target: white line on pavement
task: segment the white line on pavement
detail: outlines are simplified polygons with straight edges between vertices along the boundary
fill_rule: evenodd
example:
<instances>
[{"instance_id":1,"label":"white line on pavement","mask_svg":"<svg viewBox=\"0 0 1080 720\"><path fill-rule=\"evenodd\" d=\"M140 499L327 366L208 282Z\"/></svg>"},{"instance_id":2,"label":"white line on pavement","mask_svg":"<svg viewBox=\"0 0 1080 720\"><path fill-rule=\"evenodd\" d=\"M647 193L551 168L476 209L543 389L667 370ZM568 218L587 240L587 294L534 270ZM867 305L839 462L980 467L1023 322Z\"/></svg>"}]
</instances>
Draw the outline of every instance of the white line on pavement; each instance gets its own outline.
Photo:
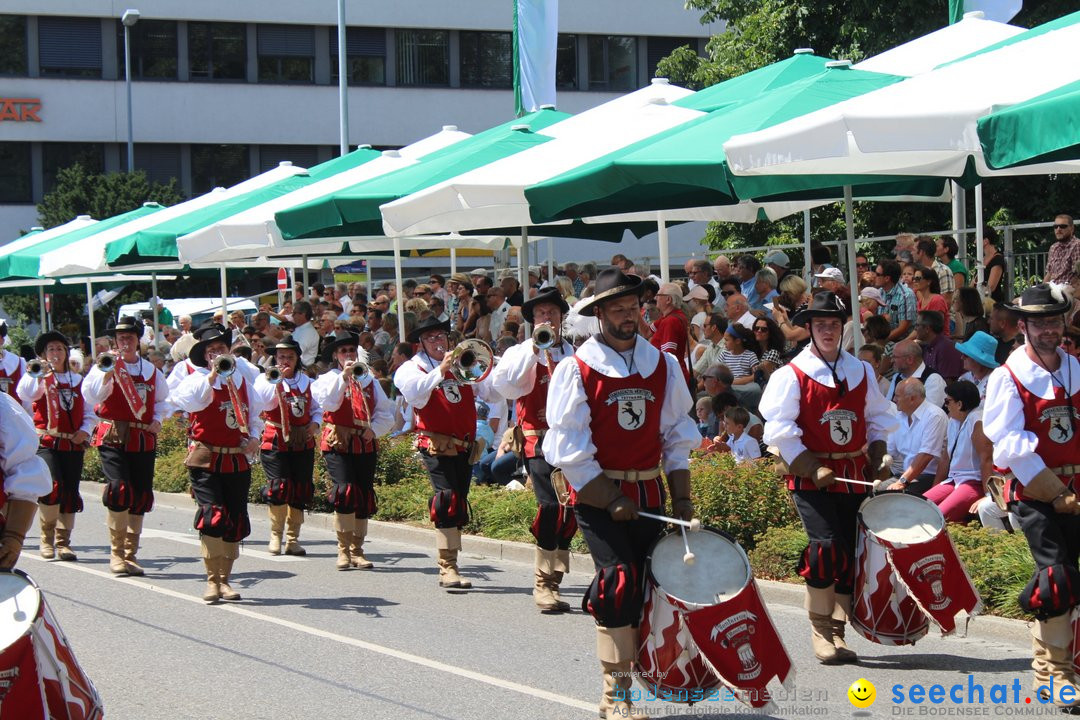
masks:
<instances>
[{"instance_id":1,"label":"white line on pavement","mask_svg":"<svg viewBox=\"0 0 1080 720\"><path fill-rule=\"evenodd\" d=\"M342 644L358 648L417 665L532 697L592 713L596 712L596 704L583 701L452 665L428 658L302 624L260 613L238 605L218 604L206 609L229 612ZM51 562L52 566L77 571L127 584L180 600L204 606L204 602L199 598L128 577L115 575L79 564ZM22 557L41 562L50 562L27 552Z\"/></svg>"},{"instance_id":2,"label":"white line on pavement","mask_svg":"<svg viewBox=\"0 0 1080 720\"><path fill-rule=\"evenodd\" d=\"M144 528L142 532L142 537L153 537L166 539L198 547L201 543L197 536L178 532L164 530ZM250 549L249 544L245 544L241 552L242 556L249 556L272 562L303 562L303 558L287 555L276 556L264 551Z\"/></svg>"}]
</instances>

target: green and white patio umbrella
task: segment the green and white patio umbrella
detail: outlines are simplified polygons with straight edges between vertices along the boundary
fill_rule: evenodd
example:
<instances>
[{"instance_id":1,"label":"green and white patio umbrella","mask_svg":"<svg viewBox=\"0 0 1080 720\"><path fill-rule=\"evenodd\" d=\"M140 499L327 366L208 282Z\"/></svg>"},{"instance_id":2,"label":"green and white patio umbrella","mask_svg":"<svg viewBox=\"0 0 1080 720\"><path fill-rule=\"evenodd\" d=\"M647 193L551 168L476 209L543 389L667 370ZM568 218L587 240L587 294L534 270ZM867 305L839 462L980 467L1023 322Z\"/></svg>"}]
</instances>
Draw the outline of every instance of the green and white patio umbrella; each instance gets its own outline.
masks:
<instances>
[{"instance_id":1,"label":"green and white patio umbrella","mask_svg":"<svg viewBox=\"0 0 1080 720\"><path fill-rule=\"evenodd\" d=\"M979 119L977 125L980 144L987 166L993 169L1000 169L1080 159L1080 80L1017 104L997 110Z\"/></svg>"}]
</instances>

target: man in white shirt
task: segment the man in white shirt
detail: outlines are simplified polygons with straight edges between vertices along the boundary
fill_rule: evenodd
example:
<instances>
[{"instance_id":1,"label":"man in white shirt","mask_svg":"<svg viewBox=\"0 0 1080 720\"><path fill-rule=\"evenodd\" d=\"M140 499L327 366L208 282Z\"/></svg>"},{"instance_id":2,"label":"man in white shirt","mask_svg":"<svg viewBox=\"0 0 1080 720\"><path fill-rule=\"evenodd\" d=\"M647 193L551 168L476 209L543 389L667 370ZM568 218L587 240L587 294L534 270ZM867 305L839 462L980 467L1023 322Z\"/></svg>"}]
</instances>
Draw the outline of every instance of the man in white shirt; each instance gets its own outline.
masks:
<instances>
[{"instance_id":1,"label":"man in white shirt","mask_svg":"<svg viewBox=\"0 0 1080 720\"><path fill-rule=\"evenodd\" d=\"M900 383L895 396L895 402L901 414L901 421L898 428L889 437L890 452L894 458L894 469L902 468L897 480L889 486L889 490L902 490L921 497L932 485L944 449L948 418L940 406L933 405L926 399L926 391L921 381L916 378L908 378Z\"/></svg>"},{"instance_id":2,"label":"man in white shirt","mask_svg":"<svg viewBox=\"0 0 1080 720\"><path fill-rule=\"evenodd\" d=\"M740 293L728 297L726 303L727 316L730 322L742 325L751 330L756 319L754 315L750 312L750 307L747 298Z\"/></svg>"},{"instance_id":3,"label":"man in white shirt","mask_svg":"<svg viewBox=\"0 0 1080 720\"><path fill-rule=\"evenodd\" d=\"M499 336L511 307L511 305L507 302L505 293L501 287L493 287L487 291L486 298L482 299L487 305L490 310L490 338L483 338L489 342L494 342Z\"/></svg>"},{"instance_id":4,"label":"man in white shirt","mask_svg":"<svg viewBox=\"0 0 1080 720\"><path fill-rule=\"evenodd\" d=\"M887 399L895 401L896 389L901 382L908 378L915 378L920 380L924 386L926 400L932 405L939 408L944 404L945 390L945 382L941 375L926 366L922 358L922 350L920 345L914 341L906 340L896 344L893 351L893 366L897 371L891 382Z\"/></svg>"},{"instance_id":5,"label":"man in white shirt","mask_svg":"<svg viewBox=\"0 0 1080 720\"><path fill-rule=\"evenodd\" d=\"M318 332L312 323L312 308L310 303L306 301L301 301L293 304L293 321L296 326L292 334L293 338L301 347L301 363L309 367L313 365L318 352L320 337Z\"/></svg>"}]
</instances>

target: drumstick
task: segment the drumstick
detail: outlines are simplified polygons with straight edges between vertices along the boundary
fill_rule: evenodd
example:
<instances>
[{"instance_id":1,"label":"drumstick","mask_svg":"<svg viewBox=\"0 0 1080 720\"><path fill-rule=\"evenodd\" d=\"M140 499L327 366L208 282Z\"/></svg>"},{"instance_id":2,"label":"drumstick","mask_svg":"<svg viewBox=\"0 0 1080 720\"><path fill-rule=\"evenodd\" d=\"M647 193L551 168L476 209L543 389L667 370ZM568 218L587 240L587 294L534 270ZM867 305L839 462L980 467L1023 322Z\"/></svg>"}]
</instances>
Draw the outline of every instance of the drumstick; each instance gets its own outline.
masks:
<instances>
[{"instance_id":1,"label":"drumstick","mask_svg":"<svg viewBox=\"0 0 1080 720\"><path fill-rule=\"evenodd\" d=\"M682 526L693 532L699 531L701 527L701 523L699 519L695 518L688 521L662 515L639 511L637 515L647 518Z\"/></svg>"},{"instance_id":2,"label":"drumstick","mask_svg":"<svg viewBox=\"0 0 1080 720\"><path fill-rule=\"evenodd\" d=\"M680 529L686 552L683 558L683 562L688 565L693 565L696 559L696 557L689 547L686 527L680 525Z\"/></svg>"},{"instance_id":3,"label":"drumstick","mask_svg":"<svg viewBox=\"0 0 1080 720\"><path fill-rule=\"evenodd\" d=\"M882 480L876 480L872 482L847 478L835 477L836 481L867 486L868 486L876 490L880 487L883 482Z\"/></svg>"}]
</instances>

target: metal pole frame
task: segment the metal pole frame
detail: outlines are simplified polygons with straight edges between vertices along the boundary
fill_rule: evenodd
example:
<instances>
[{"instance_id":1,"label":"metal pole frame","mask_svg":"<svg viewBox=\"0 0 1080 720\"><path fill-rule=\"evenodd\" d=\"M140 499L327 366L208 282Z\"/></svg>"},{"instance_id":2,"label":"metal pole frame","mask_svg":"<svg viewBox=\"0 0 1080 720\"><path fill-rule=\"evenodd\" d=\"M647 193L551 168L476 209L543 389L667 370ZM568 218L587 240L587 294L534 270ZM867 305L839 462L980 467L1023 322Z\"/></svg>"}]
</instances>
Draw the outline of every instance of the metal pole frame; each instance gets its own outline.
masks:
<instances>
[{"instance_id":1,"label":"metal pole frame","mask_svg":"<svg viewBox=\"0 0 1080 720\"><path fill-rule=\"evenodd\" d=\"M337 29L338 45L339 97L340 154L344 156L349 152L348 125L349 121L348 104L348 91L346 34L345 0L338 0L338 25Z\"/></svg>"},{"instance_id":2,"label":"metal pole frame","mask_svg":"<svg viewBox=\"0 0 1080 720\"><path fill-rule=\"evenodd\" d=\"M131 70L130 37L130 26L124 23L125 80L126 85L127 107L127 171L130 175L134 170L133 125L132 85Z\"/></svg>"}]
</instances>

